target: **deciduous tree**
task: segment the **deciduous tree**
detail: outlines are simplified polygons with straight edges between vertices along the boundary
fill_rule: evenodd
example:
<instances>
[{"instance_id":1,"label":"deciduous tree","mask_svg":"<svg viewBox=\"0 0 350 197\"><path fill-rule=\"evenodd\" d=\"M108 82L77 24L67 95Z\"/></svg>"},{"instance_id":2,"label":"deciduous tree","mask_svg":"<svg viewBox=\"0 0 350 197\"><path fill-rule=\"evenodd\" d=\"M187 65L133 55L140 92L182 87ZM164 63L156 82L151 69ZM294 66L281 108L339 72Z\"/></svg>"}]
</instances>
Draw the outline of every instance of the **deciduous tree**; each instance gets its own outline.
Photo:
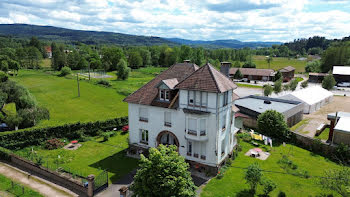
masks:
<instances>
[{"instance_id":1,"label":"deciduous tree","mask_svg":"<svg viewBox=\"0 0 350 197\"><path fill-rule=\"evenodd\" d=\"M289 130L284 118L283 114L280 113L274 110L267 110L258 116L257 124L259 131L260 132L265 135L281 139L285 139L289 134Z\"/></svg>"}]
</instances>

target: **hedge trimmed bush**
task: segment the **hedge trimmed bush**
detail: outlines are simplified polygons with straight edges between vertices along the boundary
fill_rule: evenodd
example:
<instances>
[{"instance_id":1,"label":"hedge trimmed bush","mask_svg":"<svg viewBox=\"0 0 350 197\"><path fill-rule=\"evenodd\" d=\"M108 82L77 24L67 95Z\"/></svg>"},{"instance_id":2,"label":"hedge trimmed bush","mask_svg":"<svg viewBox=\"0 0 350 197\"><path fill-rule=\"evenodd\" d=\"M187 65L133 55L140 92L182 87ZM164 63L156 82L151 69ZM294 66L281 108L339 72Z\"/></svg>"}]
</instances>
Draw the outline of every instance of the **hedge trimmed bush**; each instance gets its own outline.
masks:
<instances>
[{"instance_id":1,"label":"hedge trimmed bush","mask_svg":"<svg viewBox=\"0 0 350 197\"><path fill-rule=\"evenodd\" d=\"M31 128L17 131L7 132L0 133L0 147L2 147L13 150L14 149L19 149L30 146L35 145L39 145L45 142L46 140L54 138L61 138L76 139L83 134L83 135L88 136L96 136L99 129L100 130L110 130L114 128L121 129L123 126L128 124L128 117L122 117L103 121L81 123L79 122L75 123L49 127L41 128Z\"/></svg>"},{"instance_id":2,"label":"hedge trimmed bush","mask_svg":"<svg viewBox=\"0 0 350 197\"><path fill-rule=\"evenodd\" d=\"M11 156L10 156L12 152L12 151L2 147L0 147L0 160L4 160L9 161L11 160Z\"/></svg>"}]
</instances>

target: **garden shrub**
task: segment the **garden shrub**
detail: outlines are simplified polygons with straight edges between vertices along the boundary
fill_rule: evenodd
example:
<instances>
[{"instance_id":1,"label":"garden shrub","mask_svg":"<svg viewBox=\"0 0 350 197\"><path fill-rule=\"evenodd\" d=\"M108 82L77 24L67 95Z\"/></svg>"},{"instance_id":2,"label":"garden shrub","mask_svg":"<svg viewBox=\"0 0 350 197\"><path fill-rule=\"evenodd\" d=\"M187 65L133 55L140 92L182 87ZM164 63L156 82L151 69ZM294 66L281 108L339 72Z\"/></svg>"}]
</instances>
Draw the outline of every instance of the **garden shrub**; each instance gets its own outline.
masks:
<instances>
[{"instance_id":1,"label":"garden shrub","mask_svg":"<svg viewBox=\"0 0 350 197\"><path fill-rule=\"evenodd\" d=\"M108 87L112 86L111 85L110 81L103 79L101 79L97 81L96 84L102 85Z\"/></svg>"},{"instance_id":2,"label":"garden shrub","mask_svg":"<svg viewBox=\"0 0 350 197\"><path fill-rule=\"evenodd\" d=\"M8 76L5 72L1 71L0 72L0 82L4 82L8 80Z\"/></svg>"},{"instance_id":3,"label":"garden shrub","mask_svg":"<svg viewBox=\"0 0 350 197\"><path fill-rule=\"evenodd\" d=\"M78 137L77 140L84 135L89 136L96 136L98 130L111 130L114 128L121 129L123 126L128 124L128 117L122 117L103 121L80 123L80 122L42 128L31 128L15 131L4 132L0 133L0 147L2 147L13 150L14 149L19 149L30 146L35 145L39 145L49 139L56 138L66 138L73 139L70 137Z\"/></svg>"},{"instance_id":4,"label":"garden shrub","mask_svg":"<svg viewBox=\"0 0 350 197\"><path fill-rule=\"evenodd\" d=\"M61 71L59 75L59 76L63 77L72 73L71 68L70 68L66 66L62 67Z\"/></svg>"},{"instance_id":5,"label":"garden shrub","mask_svg":"<svg viewBox=\"0 0 350 197\"><path fill-rule=\"evenodd\" d=\"M2 147L0 147L0 160L10 161L11 159L11 155L12 151Z\"/></svg>"},{"instance_id":6,"label":"garden shrub","mask_svg":"<svg viewBox=\"0 0 350 197\"><path fill-rule=\"evenodd\" d=\"M246 142L250 142L252 139L250 134L248 133L240 133L236 135L238 136L237 137L241 139Z\"/></svg>"},{"instance_id":7,"label":"garden shrub","mask_svg":"<svg viewBox=\"0 0 350 197\"><path fill-rule=\"evenodd\" d=\"M267 196L268 196L270 192L272 192L275 188L276 190L277 185L271 180L267 178L263 178L263 181L262 179L261 184L264 188L263 187L264 195Z\"/></svg>"},{"instance_id":8,"label":"garden shrub","mask_svg":"<svg viewBox=\"0 0 350 197\"><path fill-rule=\"evenodd\" d=\"M279 192L278 197L286 197L286 196L285 192L281 192L283 191Z\"/></svg>"},{"instance_id":9,"label":"garden shrub","mask_svg":"<svg viewBox=\"0 0 350 197\"><path fill-rule=\"evenodd\" d=\"M60 148L64 146L64 143L58 139L56 138L52 138L54 139L47 140L45 143L45 149L51 150Z\"/></svg>"},{"instance_id":10,"label":"garden shrub","mask_svg":"<svg viewBox=\"0 0 350 197\"><path fill-rule=\"evenodd\" d=\"M224 175L228 168L225 164L224 166L219 169L221 170L219 170L217 175L216 177L217 179L221 179L225 176Z\"/></svg>"}]
</instances>

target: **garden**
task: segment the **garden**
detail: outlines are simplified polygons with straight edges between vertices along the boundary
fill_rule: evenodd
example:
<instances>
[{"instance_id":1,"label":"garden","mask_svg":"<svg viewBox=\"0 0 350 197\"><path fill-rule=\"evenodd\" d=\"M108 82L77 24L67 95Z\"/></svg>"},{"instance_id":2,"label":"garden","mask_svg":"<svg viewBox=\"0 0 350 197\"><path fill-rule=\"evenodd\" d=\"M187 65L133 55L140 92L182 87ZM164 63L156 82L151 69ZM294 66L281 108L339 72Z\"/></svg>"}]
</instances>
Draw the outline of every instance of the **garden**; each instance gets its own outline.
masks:
<instances>
[{"instance_id":1,"label":"garden","mask_svg":"<svg viewBox=\"0 0 350 197\"><path fill-rule=\"evenodd\" d=\"M248 167L252 164L257 163L262 170L263 176L271 180L276 184L276 188L271 192L270 196L276 196L285 194L285 196L314 196L322 194L330 194L337 195L327 190L322 190L321 186L318 183L317 177L322 176L325 170L330 169L338 169L342 167L324 157L290 144L283 145L283 144L276 145L272 148L266 145L260 144L260 148L271 153L270 157L265 161L243 155L247 152L247 151L256 147L249 142L241 141L240 143L242 151L238 153L237 158L228 166L221 179L213 178L204 188L201 194L202 197L209 196L254 196L249 191L250 187L246 182L244 178ZM255 194L257 196L263 196L264 191L264 187L259 185Z\"/></svg>"},{"instance_id":2,"label":"garden","mask_svg":"<svg viewBox=\"0 0 350 197\"><path fill-rule=\"evenodd\" d=\"M23 186L0 174L0 196L12 196L31 197L40 197L43 196L39 193L25 186Z\"/></svg>"}]
</instances>

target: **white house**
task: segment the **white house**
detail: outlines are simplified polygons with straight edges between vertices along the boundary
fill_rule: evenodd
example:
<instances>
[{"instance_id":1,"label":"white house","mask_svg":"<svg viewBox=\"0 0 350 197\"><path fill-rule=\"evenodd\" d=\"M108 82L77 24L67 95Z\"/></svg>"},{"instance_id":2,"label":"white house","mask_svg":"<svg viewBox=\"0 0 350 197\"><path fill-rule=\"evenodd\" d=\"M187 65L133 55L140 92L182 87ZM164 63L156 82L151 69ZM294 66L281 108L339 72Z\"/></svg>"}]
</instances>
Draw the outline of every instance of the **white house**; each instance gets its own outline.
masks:
<instances>
[{"instance_id":1,"label":"white house","mask_svg":"<svg viewBox=\"0 0 350 197\"><path fill-rule=\"evenodd\" d=\"M333 98L333 93L321 87L317 86L312 86L307 88L296 91L293 92L287 95L280 97L282 99L297 101L305 103L304 104L304 113L307 114L312 113L318 110L323 106L331 102Z\"/></svg>"},{"instance_id":2,"label":"white house","mask_svg":"<svg viewBox=\"0 0 350 197\"><path fill-rule=\"evenodd\" d=\"M173 65L135 92L123 100L128 103L129 111L129 136L130 150L137 154L141 152L145 153L146 150L151 147L156 147L160 144L176 145L180 155L184 156L191 166L216 172L219 167L232 152L237 143L235 136L238 129L234 127L235 117L233 109L233 90L237 87L230 79L222 74L209 64L199 68L197 65L186 62Z\"/></svg>"}]
</instances>

